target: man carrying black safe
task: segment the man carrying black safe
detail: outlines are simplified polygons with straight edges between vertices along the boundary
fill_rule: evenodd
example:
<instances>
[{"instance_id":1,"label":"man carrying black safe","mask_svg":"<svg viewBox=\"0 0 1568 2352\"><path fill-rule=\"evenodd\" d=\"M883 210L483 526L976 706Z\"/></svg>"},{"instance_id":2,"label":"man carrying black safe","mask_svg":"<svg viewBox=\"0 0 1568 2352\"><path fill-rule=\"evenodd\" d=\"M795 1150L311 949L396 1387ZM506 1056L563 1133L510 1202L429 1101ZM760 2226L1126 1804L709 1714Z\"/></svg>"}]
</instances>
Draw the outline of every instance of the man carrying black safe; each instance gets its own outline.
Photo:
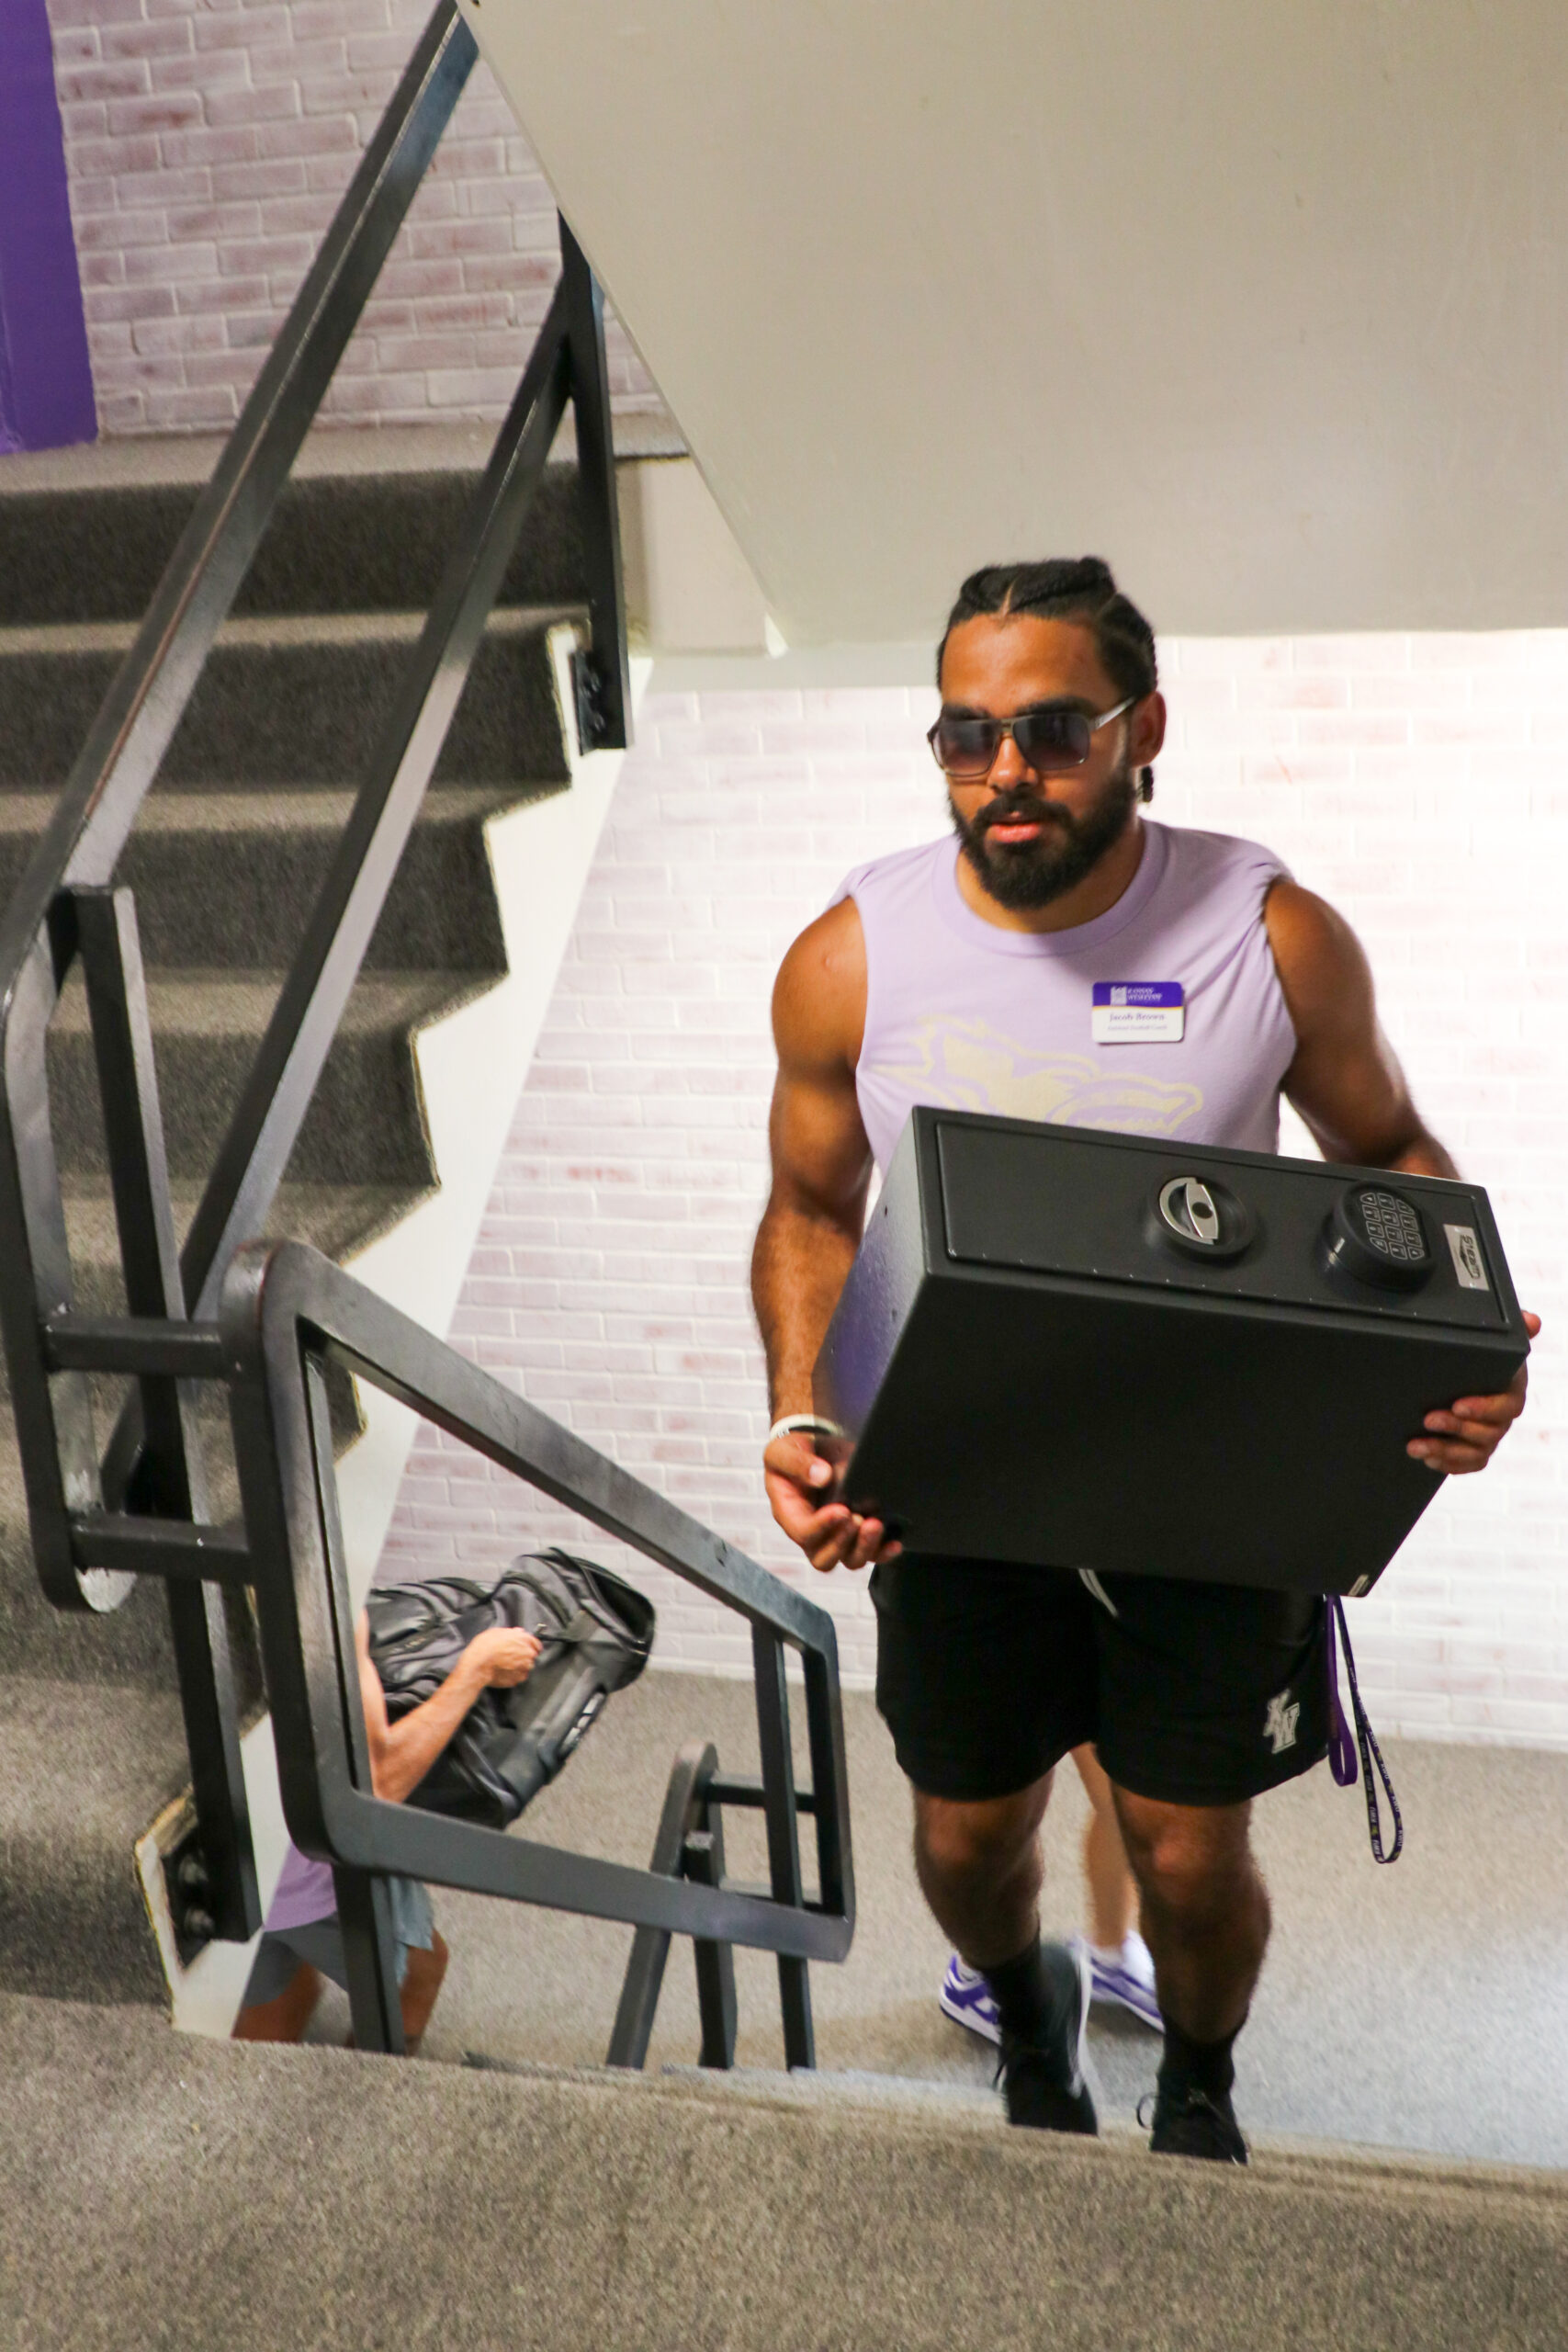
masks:
<instances>
[{"instance_id":1,"label":"man carrying black safe","mask_svg":"<svg viewBox=\"0 0 1568 2352\"><path fill-rule=\"evenodd\" d=\"M1246 2163L1232 2104L1233 2045L1247 2016L1269 1936L1269 1903L1249 1848L1250 1800L1323 1758L1328 1725L1324 1604L1301 1594L914 1555L830 1495L833 1473L812 1445L812 1367L861 1238L873 1162L885 1169L911 1106L931 1103L1271 1151L1284 1092L1330 1159L1450 1178L1454 1164L1423 1124L1377 1021L1368 962L1348 926L1257 845L1145 820L1166 719L1150 628L1098 559L990 568L964 582L938 656L942 714L931 734L956 836L861 867L788 952L776 982L772 1193L757 1237L752 1279L775 1416L763 1463L773 1515L819 1571L870 1566L878 1625L877 1700L914 1791L916 1869L929 1904L966 1964L984 1973L998 2006L1007 2109L1013 2123L1085 2133L1098 2129L1082 2059L1089 1990L1079 1961L1039 1938L1040 1828L1056 1761L1090 1740L1111 1780L1166 2021L1151 2142L1155 2151ZM1524 1405L1524 1371L1507 1391L1430 1414L1407 1450L1437 1474L1480 1471ZM1041 1439L1026 1394L995 1397L996 1442ZM1115 1027L1111 982L1138 987L1134 1043Z\"/></svg>"}]
</instances>

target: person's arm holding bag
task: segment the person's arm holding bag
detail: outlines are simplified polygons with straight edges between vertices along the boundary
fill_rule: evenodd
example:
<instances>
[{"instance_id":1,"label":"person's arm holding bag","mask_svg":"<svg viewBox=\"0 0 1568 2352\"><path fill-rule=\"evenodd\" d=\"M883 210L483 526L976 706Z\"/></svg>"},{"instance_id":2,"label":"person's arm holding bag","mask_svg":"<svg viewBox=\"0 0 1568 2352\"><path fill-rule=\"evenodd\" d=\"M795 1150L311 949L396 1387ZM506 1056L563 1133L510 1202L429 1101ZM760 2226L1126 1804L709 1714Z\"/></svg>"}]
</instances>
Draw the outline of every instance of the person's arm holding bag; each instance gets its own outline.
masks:
<instances>
[{"instance_id":1,"label":"person's arm holding bag","mask_svg":"<svg viewBox=\"0 0 1568 2352\"><path fill-rule=\"evenodd\" d=\"M468 1644L454 1668L433 1695L394 1723L389 1720L382 1685L370 1655L368 1617L361 1611L355 1628L355 1644L374 1794L392 1802L402 1802L426 1777L487 1687L512 1688L525 1680L541 1651L537 1635L502 1626L481 1633Z\"/></svg>"}]
</instances>

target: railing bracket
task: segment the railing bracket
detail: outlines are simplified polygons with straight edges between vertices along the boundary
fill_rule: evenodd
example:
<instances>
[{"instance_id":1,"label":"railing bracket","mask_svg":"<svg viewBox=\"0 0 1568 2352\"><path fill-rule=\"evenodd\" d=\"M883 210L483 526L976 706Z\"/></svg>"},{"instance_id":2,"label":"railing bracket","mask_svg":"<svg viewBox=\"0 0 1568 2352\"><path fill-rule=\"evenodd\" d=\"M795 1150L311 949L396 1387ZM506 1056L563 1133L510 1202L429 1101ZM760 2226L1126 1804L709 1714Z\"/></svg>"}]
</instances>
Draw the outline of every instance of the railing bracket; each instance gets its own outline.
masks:
<instances>
[{"instance_id":1,"label":"railing bracket","mask_svg":"<svg viewBox=\"0 0 1568 2352\"><path fill-rule=\"evenodd\" d=\"M570 658L570 673L574 694L576 728L580 752L584 755L607 746L609 730L605 709L603 675L592 653L579 648Z\"/></svg>"},{"instance_id":2,"label":"railing bracket","mask_svg":"<svg viewBox=\"0 0 1568 2352\"><path fill-rule=\"evenodd\" d=\"M216 1935L216 1923L212 1913L213 1889L211 1877L197 1829L194 1825L161 1860L177 1957L181 1967L187 1969Z\"/></svg>"}]
</instances>

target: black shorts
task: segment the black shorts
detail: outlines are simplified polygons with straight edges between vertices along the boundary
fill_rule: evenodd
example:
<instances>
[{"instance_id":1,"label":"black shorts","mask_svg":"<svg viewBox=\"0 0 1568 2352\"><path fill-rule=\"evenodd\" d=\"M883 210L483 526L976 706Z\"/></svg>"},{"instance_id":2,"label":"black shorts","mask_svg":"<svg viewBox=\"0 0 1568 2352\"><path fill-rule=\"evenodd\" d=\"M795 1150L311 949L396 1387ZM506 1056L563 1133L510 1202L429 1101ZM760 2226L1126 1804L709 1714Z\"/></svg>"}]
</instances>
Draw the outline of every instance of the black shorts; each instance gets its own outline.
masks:
<instances>
[{"instance_id":1,"label":"black shorts","mask_svg":"<svg viewBox=\"0 0 1568 2352\"><path fill-rule=\"evenodd\" d=\"M899 1766L919 1792L961 1802L1007 1795L1037 1781L1073 1747L1092 1741L1111 1779L1134 1795L1205 1806L1240 1802L1307 1770L1326 1754L1329 1715L1324 1603L1314 1596L1108 1573L1090 1587L1073 1570L1024 1568L985 1560L908 1555L875 1568L870 1584L878 1621L877 1706L892 1731Z\"/></svg>"}]
</instances>

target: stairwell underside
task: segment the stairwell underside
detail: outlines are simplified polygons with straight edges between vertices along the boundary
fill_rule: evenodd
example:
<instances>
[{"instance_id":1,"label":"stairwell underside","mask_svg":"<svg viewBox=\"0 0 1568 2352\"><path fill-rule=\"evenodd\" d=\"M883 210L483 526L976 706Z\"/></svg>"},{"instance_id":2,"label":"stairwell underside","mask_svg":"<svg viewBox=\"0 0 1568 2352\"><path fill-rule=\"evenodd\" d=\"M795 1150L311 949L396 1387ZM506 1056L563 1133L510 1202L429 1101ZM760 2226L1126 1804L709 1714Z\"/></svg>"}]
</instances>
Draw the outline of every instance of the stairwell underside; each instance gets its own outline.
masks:
<instances>
[{"instance_id":1,"label":"stairwell underside","mask_svg":"<svg viewBox=\"0 0 1568 2352\"><path fill-rule=\"evenodd\" d=\"M649 13L628 0L462 0L463 12L622 320L671 405L792 647L931 638L972 569L1020 557L1101 552L1165 632L1213 635L1558 626L1568 541L1562 384L1568 345L1568 179L1541 163L1560 153L1568 18L1551 0L1429 0L1419 9L1332 1L1310 10L1107 0L1092 9L954 8L949 0L857 0L823 11L778 1Z\"/></svg>"}]
</instances>

